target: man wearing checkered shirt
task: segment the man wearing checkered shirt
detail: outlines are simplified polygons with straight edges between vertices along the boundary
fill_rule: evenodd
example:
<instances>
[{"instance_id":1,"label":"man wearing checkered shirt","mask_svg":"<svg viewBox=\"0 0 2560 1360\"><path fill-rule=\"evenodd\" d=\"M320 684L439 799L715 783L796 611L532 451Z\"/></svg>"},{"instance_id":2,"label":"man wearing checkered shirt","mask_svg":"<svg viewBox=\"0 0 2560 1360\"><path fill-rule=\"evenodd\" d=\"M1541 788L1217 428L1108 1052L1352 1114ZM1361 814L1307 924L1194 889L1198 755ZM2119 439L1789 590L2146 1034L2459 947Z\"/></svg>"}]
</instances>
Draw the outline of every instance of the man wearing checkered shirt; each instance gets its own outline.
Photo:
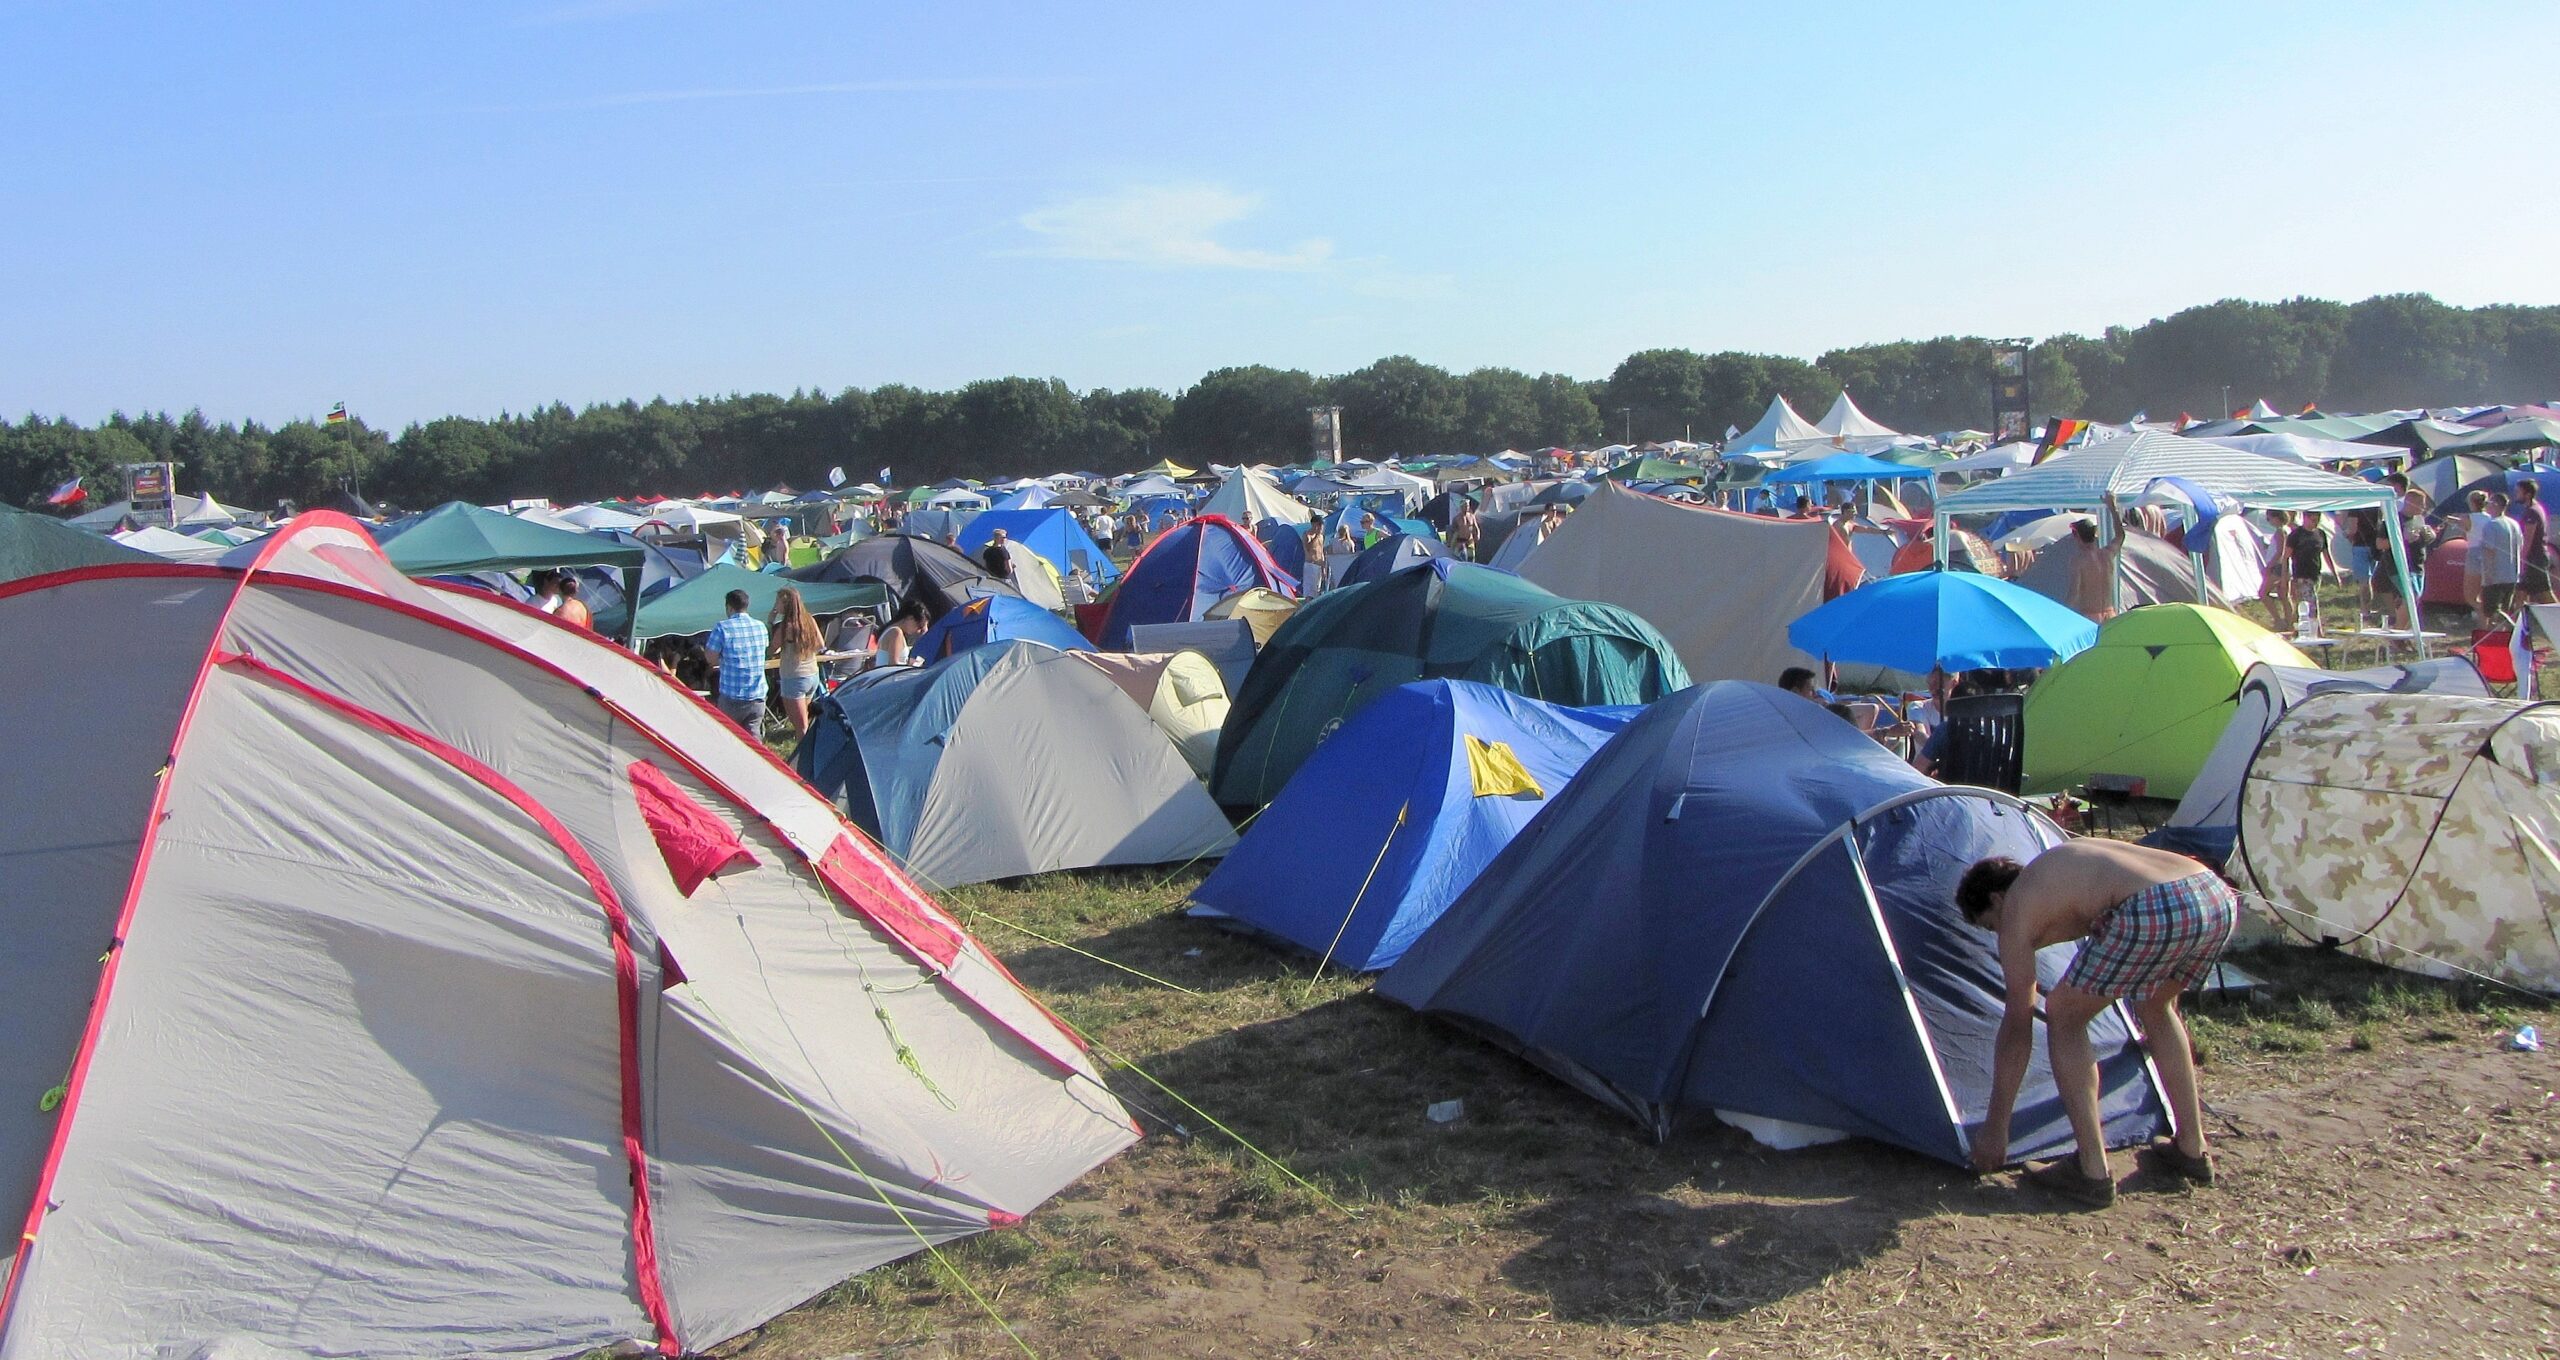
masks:
<instances>
[{"instance_id":1,"label":"man wearing checkered shirt","mask_svg":"<svg viewBox=\"0 0 2560 1360\"><path fill-rule=\"evenodd\" d=\"M750 598L743 590L732 590L724 597L728 613L709 633L705 649L718 669L716 705L752 737L759 736L768 695L764 664L770 641L767 626L750 615Z\"/></svg>"}]
</instances>

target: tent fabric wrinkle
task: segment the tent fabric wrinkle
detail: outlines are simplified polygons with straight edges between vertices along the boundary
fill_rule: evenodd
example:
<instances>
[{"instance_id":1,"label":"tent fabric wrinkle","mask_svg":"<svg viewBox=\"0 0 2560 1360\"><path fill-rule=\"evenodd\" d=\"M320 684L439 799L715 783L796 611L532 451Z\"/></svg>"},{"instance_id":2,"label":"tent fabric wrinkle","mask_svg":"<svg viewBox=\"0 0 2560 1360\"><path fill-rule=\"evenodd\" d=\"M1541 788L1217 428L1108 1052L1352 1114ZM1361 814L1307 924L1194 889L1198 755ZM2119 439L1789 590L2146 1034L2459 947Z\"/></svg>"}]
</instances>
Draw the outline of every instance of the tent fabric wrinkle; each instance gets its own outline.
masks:
<instances>
[{"instance_id":1,"label":"tent fabric wrinkle","mask_svg":"<svg viewBox=\"0 0 2560 1360\"><path fill-rule=\"evenodd\" d=\"M645 760L632 762L628 771L637 800L680 894L691 898L704 881L729 869L754 866L756 857L718 817L682 791L655 765Z\"/></svg>"}]
</instances>

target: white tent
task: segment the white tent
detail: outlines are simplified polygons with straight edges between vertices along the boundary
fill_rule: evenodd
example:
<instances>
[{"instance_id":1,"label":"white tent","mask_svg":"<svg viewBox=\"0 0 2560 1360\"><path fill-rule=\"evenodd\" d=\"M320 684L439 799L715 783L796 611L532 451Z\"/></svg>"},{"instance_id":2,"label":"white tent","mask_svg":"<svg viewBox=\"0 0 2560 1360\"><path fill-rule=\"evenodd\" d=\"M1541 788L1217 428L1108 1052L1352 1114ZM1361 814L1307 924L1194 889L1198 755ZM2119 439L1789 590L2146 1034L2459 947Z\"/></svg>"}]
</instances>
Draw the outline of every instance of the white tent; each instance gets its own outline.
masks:
<instances>
[{"instance_id":1,"label":"white tent","mask_svg":"<svg viewBox=\"0 0 2560 1360\"><path fill-rule=\"evenodd\" d=\"M228 526L250 517L222 505L210 495L192 496L181 493L171 497L171 512L175 526L191 529ZM110 529L133 513L132 501L120 500L71 518L68 523L78 527L102 530Z\"/></svg>"},{"instance_id":2,"label":"white tent","mask_svg":"<svg viewBox=\"0 0 2560 1360\"><path fill-rule=\"evenodd\" d=\"M1187 500L1189 494L1183 487L1160 475L1150 475L1138 478L1122 487L1119 494L1126 499L1134 499L1146 497L1179 497Z\"/></svg>"},{"instance_id":3,"label":"white tent","mask_svg":"<svg viewBox=\"0 0 2560 1360\"><path fill-rule=\"evenodd\" d=\"M1774 397L1761 418L1751 429L1726 442L1723 451L1727 454L1782 454L1829 443L1830 436L1802 418L1780 394Z\"/></svg>"},{"instance_id":4,"label":"white tent","mask_svg":"<svg viewBox=\"0 0 2560 1360\"><path fill-rule=\"evenodd\" d=\"M132 530L109 534L109 538L124 546L176 562L206 562L219 558L231 549L231 545L210 543L173 530L151 525Z\"/></svg>"},{"instance_id":5,"label":"white tent","mask_svg":"<svg viewBox=\"0 0 2560 1360\"><path fill-rule=\"evenodd\" d=\"M1815 428L1837 446L1850 451L1871 452L1907 438L1900 433L1875 421L1856 406L1848 392L1844 388L1824 417L1815 423Z\"/></svg>"},{"instance_id":6,"label":"white tent","mask_svg":"<svg viewBox=\"0 0 2560 1360\"><path fill-rule=\"evenodd\" d=\"M2409 452L2404 449L2282 433L2219 435L2205 441L2300 464L2313 465L2366 460L2406 460Z\"/></svg>"},{"instance_id":7,"label":"white tent","mask_svg":"<svg viewBox=\"0 0 2560 1360\"><path fill-rule=\"evenodd\" d=\"M1739 678L1771 683L1786 666L1813 662L1786 640L1786 624L1823 603L1837 536L1826 523L1786 521L1676 503L1604 482L1517 566L1517 575L1563 597L1617 604L1642 617L1672 643L1693 682ZM1842 564L1851 584L1857 576L1853 558Z\"/></svg>"},{"instance_id":8,"label":"white tent","mask_svg":"<svg viewBox=\"0 0 2560 1360\"><path fill-rule=\"evenodd\" d=\"M1230 474L1200 508L1199 513L1221 515L1249 528L1263 520L1272 519L1291 525L1305 525L1313 519L1312 511L1303 503L1283 491L1266 476L1246 468Z\"/></svg>"},{"instance_id":9,"label":"white tent","mask_svg":"<svg viewBox=\"0 0 2560 1360\"><path fill-rule=\"evenodd\" d=\"M668 501L652 508L648 519L635 531L644 537L681 537L736 532L736 526L743 525L743 517L734 513Z\"/></svg>"},{"instance_id":10,"label":"white tent","mask_svg":"<svg viewBox=\"0 0 2560 1360\"><path fill-rule=\"evenodd\" d=\"M970 936L820 799L702 703L628 651L495 598L406 581L351 520L306 512L246 569L81 572L0 596L0 628L49 643L0 655L0 854L11 866L0 909L0 1089L26 1095L0 1102L0 1212L25 1228L0 1244L12 1291L0 1355L122 1357L222 1354L558 1356L594 1349L705 1352L854 1273L1013 1220L1134 1139L1129 1121L1079 1047Z\"/></svg>"},{"instance_id":11,"label":"white tent","mask_svg":"<svg viewBox=\"0 0 2560 1360\"><path fill-rule=\"evenodd\" d=\"M636 529L646 521L644 517L604 506L591 504L571 507L557 512L555 517L583 531Z\"/></svg>"}]
</instances>

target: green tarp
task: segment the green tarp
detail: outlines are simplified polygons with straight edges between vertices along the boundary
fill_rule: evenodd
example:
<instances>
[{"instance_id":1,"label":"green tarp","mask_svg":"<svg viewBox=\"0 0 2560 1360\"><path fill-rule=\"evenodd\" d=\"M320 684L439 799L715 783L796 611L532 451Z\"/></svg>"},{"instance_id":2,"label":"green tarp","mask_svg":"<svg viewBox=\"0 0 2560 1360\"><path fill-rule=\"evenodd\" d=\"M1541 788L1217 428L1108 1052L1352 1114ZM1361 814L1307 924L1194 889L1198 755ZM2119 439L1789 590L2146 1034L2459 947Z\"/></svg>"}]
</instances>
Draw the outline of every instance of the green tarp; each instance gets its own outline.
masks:
<instances>
[{"instance_id":1,"label":"green tarp","mask_svg":"<svg viewBox=\"0 0 2560 1360\"><path fill-rule=\"evenodd\" d=\"M723 563L643 603L638 627L631 640L635 645L659 636L707 633L727 612L725 597L730 590L745 590L750 598L750 612L760 620L768 616L782 587L798 588L810 612L823 618L856 609L875 608L887 602L887 590L876 582L846 583L800 581ZM618 635L625 621L625 611L617 608L596 617L598 631Z\"/></svg>"},{"instance_id":2,"label":"green tarp","mask_svg":"<svg viewBox=\"0 0 2560 1360\"><path fill-rule=\"evenodd\" d=\"M137 562L161 562L158 558L48 517L0 505L0 583L83 566Z\"/></svg>"},{"instance_id":3,"label":"green tarp","mask_svg":"<svg viewBox=\"0 0 2560 1360\"><path fill-rule=\"evenodd\" d=\"M1447 678L1487 683L1550 703L1578 707L1650 703L1690 683L1671 643L1640 617L1618 606L1563 598L1505 571L1440 558L1375 581L1333 590L1305 603L1273 634L1248 673L1222 731L1212 787L1222 805L1249 810L1267 804L1329 732L1375 697L1410 681Z\"/></svg>"},{"instance_id":4,"label":"green tarp","mask_svg":"<svg viewBox=\"0 0 2560 1360\"><path fill-rule=\"evenodd\" d=\"M1702 468L1657 457L1648 456L1629 460L1610 469L1606 475L1609 479L1621 482L1702 481L1706 474Z\"/></svg>"},{"instance_id":5,"label":"green tarp","mask_svg":"<svg viewBox=\"0 0 2560 1360\"><path fill-rule=\"evenodd\" d=\"M641 548L606 538L561 530L461 502L451 502L385 534L381 546L393 565L406 575L425 576L497 571L516 572L548 567L598 566L638 571L646 555Z\"/></svg>"}]
</instances>

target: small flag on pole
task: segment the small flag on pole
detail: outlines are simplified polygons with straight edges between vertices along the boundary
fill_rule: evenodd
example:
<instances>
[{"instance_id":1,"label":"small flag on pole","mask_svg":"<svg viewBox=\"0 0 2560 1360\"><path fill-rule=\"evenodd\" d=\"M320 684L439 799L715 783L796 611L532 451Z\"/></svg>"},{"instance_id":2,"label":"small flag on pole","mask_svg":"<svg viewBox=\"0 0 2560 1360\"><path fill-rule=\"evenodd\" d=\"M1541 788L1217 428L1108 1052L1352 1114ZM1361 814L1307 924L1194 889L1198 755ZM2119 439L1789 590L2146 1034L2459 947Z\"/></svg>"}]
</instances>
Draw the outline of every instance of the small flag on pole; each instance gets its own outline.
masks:
<instances>
[{"instance_id":1,"label":"small flag on pole","mask_svg":"<svg viewBox=\"0 0 2560 1360\"><path fill-rule=\"evenodd\" d=\"M885 488L892 484L891 468L884 466L879 471L878 478L879 484Z\"/></svg>"},{"instance_id":2,"label":"small flag on pole","mask_svg":"<svg viewBox=\"0 0 2560 1360\"><path fill-rule=\"evenodd\" d=\"M349 418L345 403L342 401L335 404L325 417L325 423L329 425L338 425L345 424Z\"/></svg>"},{"instance_id":3,"label":"small flag on pole","mask_svg":"<svg viewBox=\"0 0 2560 1360\"><path fill-rule=\"evenodd\" d=\"M846 482L846 474L842 466L834 466L828 470L827 477L830 487L841 487Z\"/></svg>"},{"instance_id":4,"label":"small flag on pole","mask_svg":"<svg viewBox=\"0 0 2560 1360\"><path fill-rule=\"evenodd\" d=\"M60 506L75 504L85 499L87 494L81 477L75 477L53 490L46 500L49 505Z\"/></svg>"}]
</instances>

